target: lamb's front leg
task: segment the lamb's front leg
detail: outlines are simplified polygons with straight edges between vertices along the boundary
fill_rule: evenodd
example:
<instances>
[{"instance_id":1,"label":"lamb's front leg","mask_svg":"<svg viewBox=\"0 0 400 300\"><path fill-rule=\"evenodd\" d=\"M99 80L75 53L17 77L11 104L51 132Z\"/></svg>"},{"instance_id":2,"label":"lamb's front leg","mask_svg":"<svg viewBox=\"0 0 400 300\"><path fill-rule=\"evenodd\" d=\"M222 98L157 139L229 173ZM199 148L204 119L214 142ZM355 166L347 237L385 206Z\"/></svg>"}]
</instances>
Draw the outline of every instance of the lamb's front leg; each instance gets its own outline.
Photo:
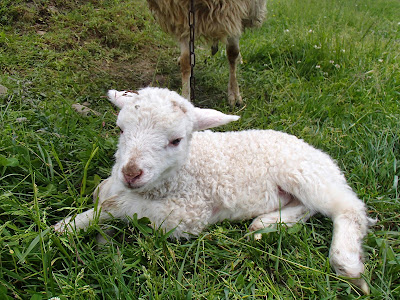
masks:
<instances>
[{"instance_id":1,"label":"lamb's front leg","mask_svg":"<svg viewBox=\"0 0 400 300\"><path fill-rule=\"evenodd\" d=\"M306 207L296 199L293 199L291 202L280 209L257 217L252 223L249 228L249 231L256 231L260 229L265 228L269 226L276 226L277 223L284 223L288 226L292 226L299 222L305 222L315 213ZM262 235L259 233L254 234L254 239L257 240L261 239Z\"/></svg>"},{"instance_id":2,"label":"lamb's front leg","mask_svg":"<svg viewBox=\"0 0 400 300\"><path fill-rule=\"evenodd\" d=\"M82 229L85 230L95 221L101 223L105 221L111 217L111 215L119 215L119 211L120 213L118 202L115 200L118 198L117 195L111 196L111 189L113 185L112 181L108 178L99 184L96 189L93 195L93 201L98 203L97 209L90 209L84 212L79 214L74 218L71 216L66 218L54 225L55 231L60 232L78 230Z\"/></svg>"},{"instance_id":3,"label":"lamb's front leg","mask_svg":"<svg viewBox=\"0 0 400 300\"><path fill-rule=\"evenodd\" d=\"M81 229L86 230L95 218L96 213L94 209L90 209L80 214L79 214L74 218L71 216L66 218L54 225L54 227L55 231L60 232L71 232L75 229L77 231Z\"/></svg>"},{"instance_id":4,"label":"lamb's front leg","mask_svg":"<svg viewBox=\"0 0 400 300\"><path fill-rule=\"evenodd\" d=\"M108 198L103 201L99 200L100 204L99 204L97 209L90 209L82 213L78 214L75 218L71 217L66 218L54 225L55 231L60 232L78 230L82 229L85 230L95 221L100 224L111 218L111 217L120 218L124 217L124 210L120 206L118 200L118 196L114 196ZM101 196L101 190L100 193Z\"/></svg>"}]
</instances>

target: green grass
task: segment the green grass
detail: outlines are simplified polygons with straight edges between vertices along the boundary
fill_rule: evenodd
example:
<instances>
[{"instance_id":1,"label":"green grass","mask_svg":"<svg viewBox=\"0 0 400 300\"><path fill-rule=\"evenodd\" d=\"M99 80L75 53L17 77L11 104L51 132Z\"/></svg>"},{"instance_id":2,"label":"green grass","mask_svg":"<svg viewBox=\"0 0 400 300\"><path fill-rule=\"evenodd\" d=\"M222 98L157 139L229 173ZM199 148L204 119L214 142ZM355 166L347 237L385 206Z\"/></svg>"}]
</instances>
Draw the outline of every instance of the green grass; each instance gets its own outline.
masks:
<instances>
[{"instance_id":1,"label":"green grass","mask_svg":"<svg viewBox=\"0 0 400 300\"><path fill-rule=\"evenodd\" d=\"M99 181L109 176L118 135L114 125L117 110L103 98L108 89L136 89L150 84L180 90L180 76L177 64L178 48L170 37L161 32L148 10L145 0L50 1L4 0L0 4L0 84L8 89L0 98L0 299L46 299L57 296L63 299L259 299L344 299L367 298L345 280L335 276L330 267L328 257L333 224L327 217L315 216L305 225L297 225L289 229L282 226L255 242L246 235L250 221L235 223L227 221L210 227L198 237L190 240L170 241L160 230L150 231L145 220L134 220L128 225L115 220L109 224L118 230L110 246L96 246L95 237L102 229L95 225L86 233L59 236L49 227L65 216L92 207L91 194ZM337 160L352 187L367 204L370 215L379 219L365 240L367 280L371 285L371 299L400 299L400 238L399 234L400 114L400 2L393 0L329 0L282 1L270 0L268 16L262 28L246 32L241 39L243 63L239 68L239 80L246 107L231 109L226 102L228 71L224 48L211 58L208 47L198 47L196 54L196 105L241 115L241 119L221 130L237 130L253 128L270 128L294 134L328 153ZM90 102L90 108L100 113L82 116L72 108L72 104Z\"/></svg>"}]
</instances>

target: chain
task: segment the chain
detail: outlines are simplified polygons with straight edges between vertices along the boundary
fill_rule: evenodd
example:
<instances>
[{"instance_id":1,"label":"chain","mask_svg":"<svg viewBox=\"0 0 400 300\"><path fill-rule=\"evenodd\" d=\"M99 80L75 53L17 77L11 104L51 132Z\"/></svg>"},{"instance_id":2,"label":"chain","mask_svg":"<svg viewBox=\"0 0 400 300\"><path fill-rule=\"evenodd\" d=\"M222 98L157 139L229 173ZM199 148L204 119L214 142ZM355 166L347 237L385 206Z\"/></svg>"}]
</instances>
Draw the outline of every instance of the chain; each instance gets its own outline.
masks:
<instances>
[{"instance_id":1,"label":"chain","mask_svg":"<svg viewBox=\"0 0 400 300\"><path fill-rule=\"evenodd\" d=\"M190 64L191 71L190 78L190 98L191 102L194 102L195 98L195 91L194 93L195 85L194 69L195 65L195 48L194 44L195 36L195 10L194 1L196 0L190 0L189 16L188 17L189 22L190 38L189 42Z\"/></svg>"}]
</instances>

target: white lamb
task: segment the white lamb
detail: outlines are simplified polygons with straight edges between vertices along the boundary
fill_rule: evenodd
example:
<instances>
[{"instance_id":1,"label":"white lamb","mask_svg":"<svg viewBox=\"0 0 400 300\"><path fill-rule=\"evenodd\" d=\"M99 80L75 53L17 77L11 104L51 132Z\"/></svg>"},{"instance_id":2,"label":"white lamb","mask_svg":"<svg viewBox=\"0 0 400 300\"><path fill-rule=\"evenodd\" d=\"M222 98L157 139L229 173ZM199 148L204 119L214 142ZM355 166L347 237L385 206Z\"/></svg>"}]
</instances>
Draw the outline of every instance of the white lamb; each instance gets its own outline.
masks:
<instances>
[{"instance_id":1,"label":"white lamb","mask_svg":"<svg viewBox=\"0 0 400 300\"><path fill-rule=\"evenodd\" d=\"M266 8L266 0L195 0L195 38L201 38L214 43L213 52L216 52L219 40L226 44L226 50L230 68L229 71L228 98L229 102L233 107L236 103L242 104L242 100L239 89L236 77L236 66L239 53L239 39L244 27L253 27L260 26L265 18ZM189 100L190 94L190 68L189 35L189 8L190 0L147 0L150 9L163 30L172 35L179 41L181 50L180 63L182 78L182 95Z\"/></svg>"},{"instance_id":2,"label":"white lamb","mask_svg":"<svg viewBox=\"0 0 400 300\"><path fill-rule=\"evenodd\" d=\"M334 227L330 258L331 263L338 274L348 277L367 294L370 288L361 276L364 270L362 240L373 221L367 217L365 204L360 201L348 185L343 175L333 160L327 155L294 136L271 130L254 130L221 133L201 130L218 126L237 120L238 116L226 115L215 110L196 108L186 99L167 89L146 88L136 92L119 92L111 89L108 94L110 101L120 108L117 123L121 130L115 164L111 176L100 184L97 190L98 198L98 207L79 214L74 218L69 217L55 225L55 230L59 232L76 229L86 229L94 219L103 222L112 217L123 218L137 214L138 218L148 217L156 228L160 227L168 231L174 229L173 236L177 238L188 238L201 232L206 226L226 219L239 220L255 218L249 229L255 231L280 221L289 225L306 220L317 211L332 218Z\"/></svg>"}]
</instances>

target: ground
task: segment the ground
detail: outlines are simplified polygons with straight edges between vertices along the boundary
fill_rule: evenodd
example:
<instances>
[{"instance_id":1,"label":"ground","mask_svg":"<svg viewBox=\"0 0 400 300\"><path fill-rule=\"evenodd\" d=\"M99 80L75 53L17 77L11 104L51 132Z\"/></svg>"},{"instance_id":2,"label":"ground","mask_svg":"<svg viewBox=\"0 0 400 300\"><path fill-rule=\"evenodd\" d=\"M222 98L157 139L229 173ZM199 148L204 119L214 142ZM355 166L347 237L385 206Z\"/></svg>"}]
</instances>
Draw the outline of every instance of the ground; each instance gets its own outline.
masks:
<instances>
[{"instance_id":1,"label":"ground","mask_svg":"<svg viewBox=\"0 0 400 300\"><path fill-rule=\"evenodd\" d=\"M312 218L306 224L267 230L260 241L254 241L247 234L250 222L225 222L210 227L199 236L187 241L168 240L168 233L150 229L145 219L139 221L133 216L130 224L113 221L108 224L118 229L110 247L97 247L95 236L103 229L94 224L88 232L62 236L55 234L51 226L67 215L73 215L93 206L92 193L96 185L110 174L118 136L115 120L118 111L104 97L108 89L137 89L151 84L179 91L181 82L177 61L179 50L174 40L161 31L142 0L59 1L2 0L0 4L0 80L0 97L0 293L7 299L48 299L56 296L62 299L240 299L245 298L294 299L366 298L353 286L332 272L328 259L332 225L329 219L319 215ZM212 57L208 46L198 41L196 51L196 105L239 115L241 119L218 130L273 129L288 132L329 153L338 163L355 192L367 204L369 215L379 220L365 239L366 279L371 285L371 298L397 299L400 295L399 210L400 138L400 72L400 35L399 2L395 0L356 0L288 1L269 0L267 20L260 29L246 31L241 40L242 63L237 75L245 105L232 109L227 102L228 67L223 47ZM79 114L73 107L77 102L91 108L86 115Z\"/></svg>"}]
</instances>

